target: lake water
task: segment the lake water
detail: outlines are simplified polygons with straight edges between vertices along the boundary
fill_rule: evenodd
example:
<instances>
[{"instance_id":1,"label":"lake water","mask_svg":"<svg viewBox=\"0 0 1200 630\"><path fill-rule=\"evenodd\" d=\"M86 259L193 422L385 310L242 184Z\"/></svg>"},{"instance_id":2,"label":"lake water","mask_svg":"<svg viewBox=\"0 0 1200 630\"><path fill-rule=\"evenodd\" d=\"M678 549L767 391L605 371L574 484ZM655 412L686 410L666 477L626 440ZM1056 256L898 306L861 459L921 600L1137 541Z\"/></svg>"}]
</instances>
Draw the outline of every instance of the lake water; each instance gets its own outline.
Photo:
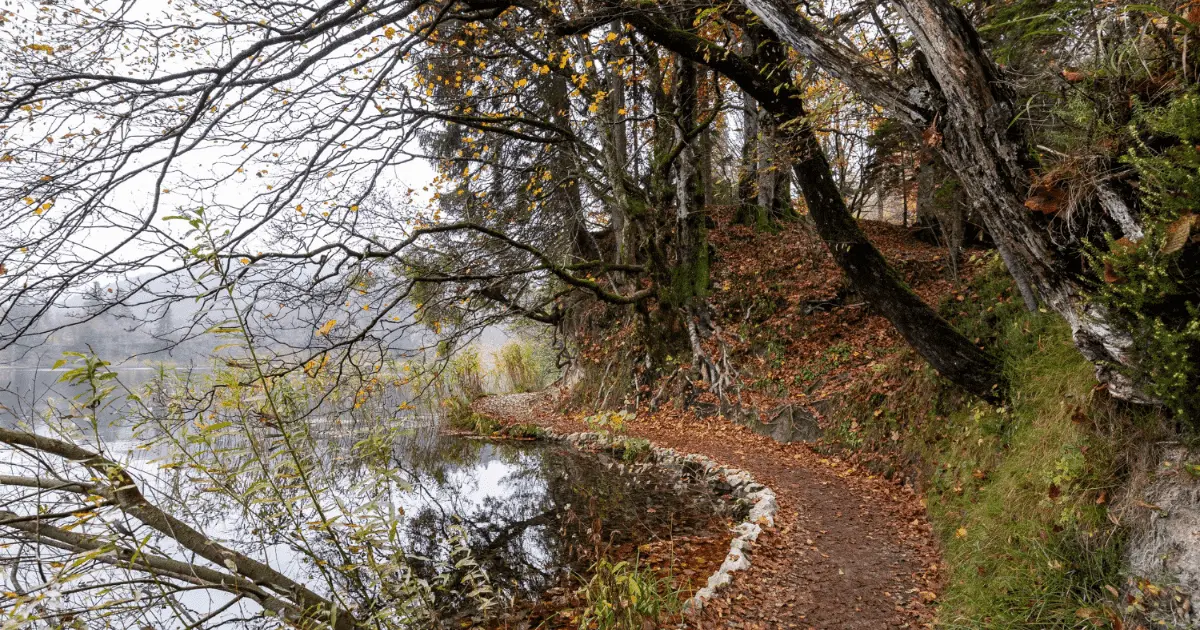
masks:
<instances>
[{"instance_id":1,"label":"lake water","mask_svg":"<svg viewBox=\"0 0 1200 630\"><path fill-rule=\"evenodd\" d=\"M0 365L0 426L11 427L21 424L36 427L41 425L48 414L66 415L80 412L71 408L76 397L86 392L87 388L62 381L61 377L70 370L70 366L56 368ZM162 367L137 366L116 368L118 390L113 394L114 402L97 410L100 432L105 439L125 439L129 437L132 423L126 421L124 415L129 409L119 401L128 391L139 391L164 372ZM199 382L213 372L209 366L170 366L170 370L174 377L184 382Z\"/></svg>"},{"instance_id":2,"label":"lake water","mask_svg":"<svg viewBox=\"0 0 1200 630\"><path fill-rule=\"evenodd\" d=\"M448 435L428 416L394 414L385 423L345 423L325 413L315 428L292 430L314 490L308 494L290 486L267 491L263 482L294 478L273 429L225 427L216 439L198 439L193 426L181 423L178 434L159 434L148 448L113 404L105 418L84 425L76 437L130 468L150 499L222 543L265 562L327 597L334 592L352 610L393 610L423 621L400 622L398 627L419 627L431 615L450 626L480 615L476 578L483 573L497 611L511 603L536 599L554 587L577 587L597 548L626 547L681 534L703 534L723 530L726 505L703 483L653 469L634 472L603 454L582 453L557 442L487 440ZM136 609L120 612L132 627L186 627L232 601L226 593L201 589L173 592L142 586L134 590L143 601ZM8 409L24 409L28 415L4 414L3 425L26 421L78 394L75 388L53 383L56 373L9 370ZM71 553L45 553L35 562L31 545L9 544L0 549L6 592L36 593L47 565L70 563ZM81 527L119 545L141 540L162 555L186 555L172 542L108 509ZM79 478L78 465L38 462L9 451L10 459L1 473ZM1 486L3 508L19 514L61 508L45 497L34 500ZM65 596L62 585L50 585L50 608L72 609L97 605L95 589ZM204 625L257 615L257 605L239 601ZM114 580L116 570L96 564L75 578L75 585ZM148 382L155 370L122 370L121 380L132 385ZM322 529L312 525L323 517L349 525ZM458 566L464 557L480 568L473 574ZM44 394L31 405L20 391ZM405 584L405 589L391 588L391 579ZM331 566L356 566L335 572Z\"/></svg>"}]
</instances>

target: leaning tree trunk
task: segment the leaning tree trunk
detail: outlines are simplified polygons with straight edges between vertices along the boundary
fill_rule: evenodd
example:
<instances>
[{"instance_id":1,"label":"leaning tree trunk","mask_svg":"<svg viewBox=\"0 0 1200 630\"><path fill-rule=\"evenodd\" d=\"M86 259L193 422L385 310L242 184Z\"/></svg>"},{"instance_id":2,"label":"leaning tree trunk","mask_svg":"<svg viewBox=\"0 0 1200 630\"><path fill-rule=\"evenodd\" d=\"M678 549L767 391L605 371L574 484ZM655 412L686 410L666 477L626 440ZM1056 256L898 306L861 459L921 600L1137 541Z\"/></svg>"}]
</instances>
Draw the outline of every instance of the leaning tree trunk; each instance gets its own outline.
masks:
<instances>
[{"instance_id":1,"label":"leaning tree trunk","mask_svg":"<svg viewBox=\"0 0 1200 630\"><path fill-rule=\"evenodd\" d=\"M799 151L793 166L793 173L804 195L809 212L818 232L852 285L871 305L891 322L910 345L941 374L969 391L993 400L1001 396L1001 378L996 361L956 330L915 294L868 239L846 207L822 148L806 119L789 125L789 139Z\"/></svg>"},{"instance_id":2,"label":"leaning tree trunk","mask_svg":"<svg viewBox=\"0 0 1200 630\"><path fill-rule=\"evenodd\" d=\"M1097 366L1097 375L1115 397L1144 402L1150 400L1113 366L1131 362L1132 338L1109 322L1107 312L1085 300L1084 288L1073 269L1072 255L1054 244L1047 229L1024 205L1030 184L1024 125L1013 122L1019 108L996 67L985 54L977 33L967 17L947 0L896 0L895 5L908 27L918 50L917 65L925 70L924 85L904 85L841 43L825 35L784 0L742 0L772 32L805 57L838 78L866 100L880 106L935 146L966 188L1028 306L1036 305L1038 296L1067 321L1080 352ZM1129 213L1120 207L1117 211L1106 207L1116 222L1130 221Z\"/></svg>"},{"instance_id":3,"label":"leaning tree trunk","mask_svg":"<svg viewBox=\"0 0 1200 630\"><path fill-rule=\"evenodd\" d=\"M999 398L1003 385L997 361L957 331L914 293L869 240L849 211L836 184L832 170L807 117L801 98L788 73L770 73L747 60L647 16L637 13L624 15L625 19L656 43L694 61L708 65L733 81L773 116L782 136L781 141L794 149L792 171L804 196L808 210L820 236L855 289L882 315L890 321L910 345L942 375L967 390L989 399Z\"/></svg>"},{"instance_id":4,"label":"leaning tree trunk","mask_svg":"<svg viewBox=\"0 0 1200 630\"><path fill-rule=\"evenodd\" d=\"M1113 365L1129 363L1132 337L1107 323L1107 312L1085 300L1083 288L1064 253L1053 244L1046 226L1040 224L1024 203L1029 194L1031 165L1026 158L1025 125L1012 123L1020 108L996 68L984 52L978 34L964 13L945 0L899 0L896 4L922 52L942 107L935 123L940 122L940 151L948 166L955 171L970 192L991 235L1029 305L1034 291L1069 323L1077 348L1097 366L1098 377L1109 384L1111 393L1125 399L1148 401Z\"/></svg>"}]
</instances>

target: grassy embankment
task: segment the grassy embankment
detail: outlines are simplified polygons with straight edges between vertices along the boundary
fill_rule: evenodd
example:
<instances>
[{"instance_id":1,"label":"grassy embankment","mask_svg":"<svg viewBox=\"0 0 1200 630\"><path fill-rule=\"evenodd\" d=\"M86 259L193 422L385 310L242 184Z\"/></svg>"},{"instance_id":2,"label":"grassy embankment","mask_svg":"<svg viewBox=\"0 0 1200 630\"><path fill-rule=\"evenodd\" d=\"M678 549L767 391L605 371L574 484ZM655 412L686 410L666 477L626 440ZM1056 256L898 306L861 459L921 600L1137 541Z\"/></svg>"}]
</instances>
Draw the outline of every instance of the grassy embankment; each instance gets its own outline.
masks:
<instances>
[{"instance_id":1,"label":"grassy embankment","mask_svg":"<svg viewBox=\"0 0 1200 630\"><path fill-rule=\"evenodd\" d=\"M1053 315L1027 312L1013 296L1011 283L997 261L992 261L970 285L976 299L964 302L948 299L943 307L961 329L988 346L1001 359L1010 389L1009 405L998 408L958 395L910 356L900 355L880 375L894 376L898 386L888 393L870 392L868 384L852 390L836 411L828 441L872 457L878 469L905 467L917 473L932 522L943 544L947 579L940 599L939 626L949 628L1108 627L1119 611L1114 595L1124 579L1120 572L1124 533L1108 515L1135 453L1154 432L1158 422L1150 412L1115 403L1096 384L1092 367L1074 348L1067 326Z\"/></svg>"}]
</instances>

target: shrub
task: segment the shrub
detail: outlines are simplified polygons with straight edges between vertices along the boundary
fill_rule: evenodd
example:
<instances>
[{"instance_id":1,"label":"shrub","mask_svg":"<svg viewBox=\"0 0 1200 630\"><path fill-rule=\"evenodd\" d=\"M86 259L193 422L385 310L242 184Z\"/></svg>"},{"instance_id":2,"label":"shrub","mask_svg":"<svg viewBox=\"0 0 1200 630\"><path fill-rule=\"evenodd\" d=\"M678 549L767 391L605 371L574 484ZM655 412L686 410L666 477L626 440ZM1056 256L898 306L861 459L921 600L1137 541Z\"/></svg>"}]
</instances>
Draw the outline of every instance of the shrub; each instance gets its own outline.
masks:
<instances>
[{"instance_id":1,"label":"shrub","mask_svg":"<svg viewBox=\"0 0 1200 630\"><path fill-rule=\"evenodd\" d=\"M625 438L613 446L620 449L622 461L631 462L635 462L647 456L651 451L651 444L649 440L642 438Z\"/></svg>"},{"instance_id":2,"label":"shrub","mask_svg":"<svg viewBox=\"0 0 1200 630\"><path fill-rule=\"evenodd\" d=\"M1162 401L1178 418L1196 418L1200 410L1200 365L1196 365L1200 352L1200 284L1193 270L1200 256L1190 242L1195 229L1200 193L1200 106L1200 96L1193 92L1181 95L1159 109L1139 109L1131 129L1135 136L1153 138L1158 150L1141 141L1124 159L1138 171L1145 236L1136 243L1126 238L1116 240L1108 236L1103 245L1091 245L1086 255L1097 280L1092 300L1109 312L1114 322L1133 337L1133 361L1128 365L1114 366L1152 396Z\"/></svg>"},{"instance_id":3,"label":"shrub","mask_svg":"<svg viewBox=\"0 0 1200 630\"><path fill-rule=\"evenodd\" d=\"M632 563L623 561L613 563L607 559L601 559L592 568L590 578L580 593L586 603L578 624L581 629L612 630L641 630L647 627L659 627L660 622L678 613L682 606L679 590L666 578L659 577L651 569L640 567L636 560Z\"/></svg>"},{"instance_id":4,"label":"shrub","mask_svg":"<svg viewBox=\"0 0 1200 630\"><path fill-rule=\"evenodd\" d=\"M514 341L503 346L495 355L495 367L499 380L505 383L511 392L528 392L539 391L545 386L547 373L545 362L539 357L535 342L529 341Z\"/></svg>"},{"instance_id":5,"label":"shrub","mask_svg":"<svg viewBox=\"0 0 1200 630\"><path fill-rule=\"evenodd\" d=\"M459 351L450 362L448 368L450 374L453 393L470 402L482 397L486 394L484 383L484 373L482 369L478 352L474 347L466 347Z\"/></svg>"},{"instance_id":6,"label":"shrub","mask_svg":"<svg viewBox=\"0 0 1200 630\"><path fill-rule=\"evenodd\" d=\"M628 423L635 419L635 414L625 410L615 412L609 411L604 411L584 418L583 422L591 430L605 436L622 434L626 431L626 427Z\"/></svg>"}]
</instances>

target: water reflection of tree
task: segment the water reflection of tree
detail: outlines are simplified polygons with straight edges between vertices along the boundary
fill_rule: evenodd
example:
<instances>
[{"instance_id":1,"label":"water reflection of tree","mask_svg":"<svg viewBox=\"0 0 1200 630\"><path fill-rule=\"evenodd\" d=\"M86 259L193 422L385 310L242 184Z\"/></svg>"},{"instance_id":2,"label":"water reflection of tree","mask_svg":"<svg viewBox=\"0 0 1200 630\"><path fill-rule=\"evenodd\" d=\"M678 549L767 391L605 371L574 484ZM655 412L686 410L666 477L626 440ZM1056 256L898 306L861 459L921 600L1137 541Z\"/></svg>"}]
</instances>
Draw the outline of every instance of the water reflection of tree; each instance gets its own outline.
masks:
<instances>
[{"instance_id":1,"label":"water reflection of tree","mask_svg":"<svg viewBox=\"0 0 1200 630\"><path fill-rule=\"evenodd\" d=\"M130 392L130 397L91 404L87 395L48 417L46 429L68 441L6 428L0 439L14 448L14 459L0 474L0 534L10 546L2 556L16 594L3 596L43 621L97 611L136 626L218 625L270 611L296 624L337 622L330 610L388 627L424 627L487 614L498 601L534 597L581 568L597 546L649 540L682 528L701 528L712 511L710 492L678 492L676 477L658 473L633 474L603 456L584 455L558 445L494 442L446 437L433 425L393 416L310 382L313 392L283 389L283 414L263 420L261 392L233 382L200 388L220 395L193 399L191 381L178 381ZM66 567L71 587L60 599L41 601L51 589L45 572ZM139 414L143 421L132 429L102 430L100 413ZM87 387L108 384L100 365ZM89 429L80 434L77 415L85 418Z\"/></svg>"},{"instance_id":2,"label":"water reflection of tree","mask_svg":"<svg viewBox=\"0 0 1200 630\"><path fill-rule=\"evenodd\" d=\"M558 446L520 448L509 445L447 439L441 447L446 459L428 459L429 468L414 470L414 485L431 500L406 524L413 557L443 560L448 556L445 544L453 526L466 527L473 556L486 568L495 583L513 598L532 598L586 567L599 548L646 542L678 533L709 530L722 506L703 486L653 468L634 472L603 456L586 455ZM492 495L475 505L465 504L448 468L467 451L473 451L480 462L492 457L515 464L501 482L510 492L503 501ZM462 605L453 589L437 603L448 610ZM419 573L430 578L437 563L413 559ZM689 486L689 492L680 492L681 486Z\"/></svg>"}]
</instances>

